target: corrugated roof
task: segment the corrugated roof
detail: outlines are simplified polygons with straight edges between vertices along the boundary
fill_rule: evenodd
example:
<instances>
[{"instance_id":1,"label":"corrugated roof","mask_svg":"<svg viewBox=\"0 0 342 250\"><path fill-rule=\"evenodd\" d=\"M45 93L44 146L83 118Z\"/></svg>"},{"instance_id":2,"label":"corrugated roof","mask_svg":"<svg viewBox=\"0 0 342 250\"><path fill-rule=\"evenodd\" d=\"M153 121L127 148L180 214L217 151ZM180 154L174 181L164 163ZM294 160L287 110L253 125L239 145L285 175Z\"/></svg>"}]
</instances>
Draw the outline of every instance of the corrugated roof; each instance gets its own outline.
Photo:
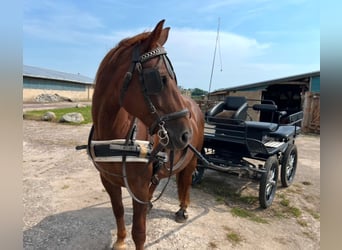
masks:
<instances>
[{"instance_id":1,"label":"corrugated roof","mask_svg":"<svg viewBox=\"0 0 342 250\"><path fill-rule=\"evenodd\" d=\"M294 82L302 80L306 78L316 76L320 76L320 71L316 71L312 72L303 74L285 77L261 82L243 85L235 86L237 87L223 88L219 89L212 92L210 93L213 94L217 94L221 92L233 91L254 90L262 89L268 87L266 86L282 83L290 82Z\"/></svg>"},{"instance_id":2,"label":"corrugated roof","mask_svg":"<svg viewBox=\"0 0 342 250\"><path fill-rule=\"evenodd\" d=\"M75 74L63 72L47 69L31 66L23 65L23 76L38 78L50 79L64 81L80 83L87 84L92 84L94 83L94 79L79 74Z\"/></svg>"}]
</instances>

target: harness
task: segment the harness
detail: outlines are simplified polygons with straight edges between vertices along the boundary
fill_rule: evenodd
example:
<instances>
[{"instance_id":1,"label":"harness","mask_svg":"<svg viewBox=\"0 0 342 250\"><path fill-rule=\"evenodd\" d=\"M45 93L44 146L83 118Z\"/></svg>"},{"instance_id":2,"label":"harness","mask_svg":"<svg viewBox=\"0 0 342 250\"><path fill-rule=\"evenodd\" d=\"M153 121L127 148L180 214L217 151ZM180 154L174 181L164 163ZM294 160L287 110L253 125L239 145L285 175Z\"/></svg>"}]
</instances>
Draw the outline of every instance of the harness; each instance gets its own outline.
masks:
<instances>
[{"instance_id":1,"label":"harness","mask_svg":"<svg viewBox=\"0 0 342 250\"><path fill-rule=\"evenodd\" d=\"M168 184L174 170L178 169L183 164L187 152L187 148L183 150L182 155L180 159L174 167L174 151L170 150L169 157L164 150L169 142L169 136L164 124L168 121L178 119L188 115L190 111L187 109L163 115L159 115L150 97L150 96L159 94L164 88L165 82L158 69L161 63L164 63L171 78L178 82L171 63L164 48L160 47L139 56L140 50L139 45L136 45L133 50L132 61L128 70L125 75L123 85L120 94L119 104L123 107L123 102L134 72L137 69L145 102L149 109L150 113L157 117L149 129L149 133L151 136L151 141L136 140L137 128L137 120L136 116L132 121L126 139L108 140L97 141L92 140L94 131L94 124L91 128L88 139L88 145L79 146L75 149L81 149L86 147L88 153L96 168L101 172L114 176L122 177L126 187L132 198L136 201L142 204L147 204L151 202L147 201L142 201L136 197L129 187L126 170L126 162L137 162L146 163L146 168L151 162L153 165L153 173L151 179L151 185L159 185L159 180L157 175L161 168L165 167L169 173L167 182L159 195L154 201L158 200L164 192ZM105 170L98 165L98 162L122 162L122 175L116 175ZM149 60L158 56L158 61L155 67L151 68L144 68L143 64ZM159 137L159 142L153 149L153 142L152 137L155 133ZM170 162L170 169L165 166L166 162Z\"/></svg>"}]
</instances>

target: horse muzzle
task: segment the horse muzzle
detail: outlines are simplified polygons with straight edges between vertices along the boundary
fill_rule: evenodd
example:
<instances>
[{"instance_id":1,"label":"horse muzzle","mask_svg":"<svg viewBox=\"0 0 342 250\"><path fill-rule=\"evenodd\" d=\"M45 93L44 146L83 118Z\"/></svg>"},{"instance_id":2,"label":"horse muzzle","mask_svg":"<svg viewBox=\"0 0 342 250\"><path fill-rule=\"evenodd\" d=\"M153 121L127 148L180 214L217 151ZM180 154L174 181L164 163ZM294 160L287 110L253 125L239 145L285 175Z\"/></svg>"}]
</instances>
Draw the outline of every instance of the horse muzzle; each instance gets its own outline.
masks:
<instances>
[{"instance_id":1,"label":"horse muzzle","mask_svg":"<svg viewBox=\"0 0 342 250\"><path fill-rule=\"evenodd\" d=\"M183 128L175 126L171 129L167 129L169 140L168 144L166 146L168 149L181 150L183 149L191 142L193 134L191 129L189 128Z\"/></svg>"},{"instance_id":2,"label":"horse muzzle","mask_svg":"<svg viewBox=\"0 0 342 250\"><path fill-rule=\"evenodd\" d=\"M190 125L189 112L188 108L180 111L165 115L160 117L157 122L153 123L150 129L150 134L153 134L156 128L159 128L156 132L159 138L160 143L165 147L169 149L184 149L188 145L192 138L192 130Z\"/></svg>"}]
</instances>

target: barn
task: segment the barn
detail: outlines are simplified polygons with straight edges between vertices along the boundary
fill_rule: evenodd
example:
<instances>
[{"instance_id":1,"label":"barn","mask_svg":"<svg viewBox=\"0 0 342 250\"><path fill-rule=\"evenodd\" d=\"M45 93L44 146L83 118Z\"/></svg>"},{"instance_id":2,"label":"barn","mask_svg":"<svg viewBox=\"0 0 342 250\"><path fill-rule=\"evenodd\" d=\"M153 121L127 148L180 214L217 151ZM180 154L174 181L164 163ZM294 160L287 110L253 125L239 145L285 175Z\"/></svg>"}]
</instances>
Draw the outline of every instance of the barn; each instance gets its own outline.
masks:
<instances>
[{"instance_id":1,"label":"barn","mask_svg":"<svg viewBox=\"0 0 342 250\"><path fill-rule=\"evenodd\" d=\"M69 99L73 101L87 101L91 100L93 92L93 87L94 79L79 74L75 74L57 71L33 66L23 65L23 101L28 102L37 101L37 97L43 94L52 95L56 95Z\"/></svg>"},{"instance_id":2,"label":"barn","mask_svg":"<svg viewBox=\"0 0 342 250\"><path fill-rule=\"evenodd\" d=\"M244 96L249 99L264 99L273 100L277 105L279 110L285 110L289 115L300 111L304 111L304 117L302 125L303 131L308 132L320 132L320 71L313 72L276 79L255 83L217 90L210 93L209 99L214 103L224 99L227 96ZM260 120L267 119L269 118L260 116Z\"/></svg>"}]
</instances>

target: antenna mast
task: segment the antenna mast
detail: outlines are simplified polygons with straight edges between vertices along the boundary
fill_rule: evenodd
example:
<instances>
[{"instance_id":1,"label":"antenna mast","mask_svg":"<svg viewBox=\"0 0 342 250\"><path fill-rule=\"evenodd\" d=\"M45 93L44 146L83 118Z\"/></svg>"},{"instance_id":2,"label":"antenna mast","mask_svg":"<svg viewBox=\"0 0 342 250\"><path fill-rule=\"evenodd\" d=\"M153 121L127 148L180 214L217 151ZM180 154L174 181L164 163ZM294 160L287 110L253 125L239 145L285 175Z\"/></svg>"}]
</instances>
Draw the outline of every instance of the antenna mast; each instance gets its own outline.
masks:
<instances>
[{"instance_id":1,"label":"antenna mast","mask_svg":"<svg viewBox=\"0 0 342 250\"><path fill-rule=\"evenodd\" d=\"M210 97L210 94L212 82L213 73L214 69L216 55L217 45L219 48L221 68L221 72L222 70L222 62L220 46L219 34L220 24L220 18L219 16L218 21L217 33L215 46L213 60L211 72L209 86L208 92L207 105Z\"/></svg>"}]
</instances>

